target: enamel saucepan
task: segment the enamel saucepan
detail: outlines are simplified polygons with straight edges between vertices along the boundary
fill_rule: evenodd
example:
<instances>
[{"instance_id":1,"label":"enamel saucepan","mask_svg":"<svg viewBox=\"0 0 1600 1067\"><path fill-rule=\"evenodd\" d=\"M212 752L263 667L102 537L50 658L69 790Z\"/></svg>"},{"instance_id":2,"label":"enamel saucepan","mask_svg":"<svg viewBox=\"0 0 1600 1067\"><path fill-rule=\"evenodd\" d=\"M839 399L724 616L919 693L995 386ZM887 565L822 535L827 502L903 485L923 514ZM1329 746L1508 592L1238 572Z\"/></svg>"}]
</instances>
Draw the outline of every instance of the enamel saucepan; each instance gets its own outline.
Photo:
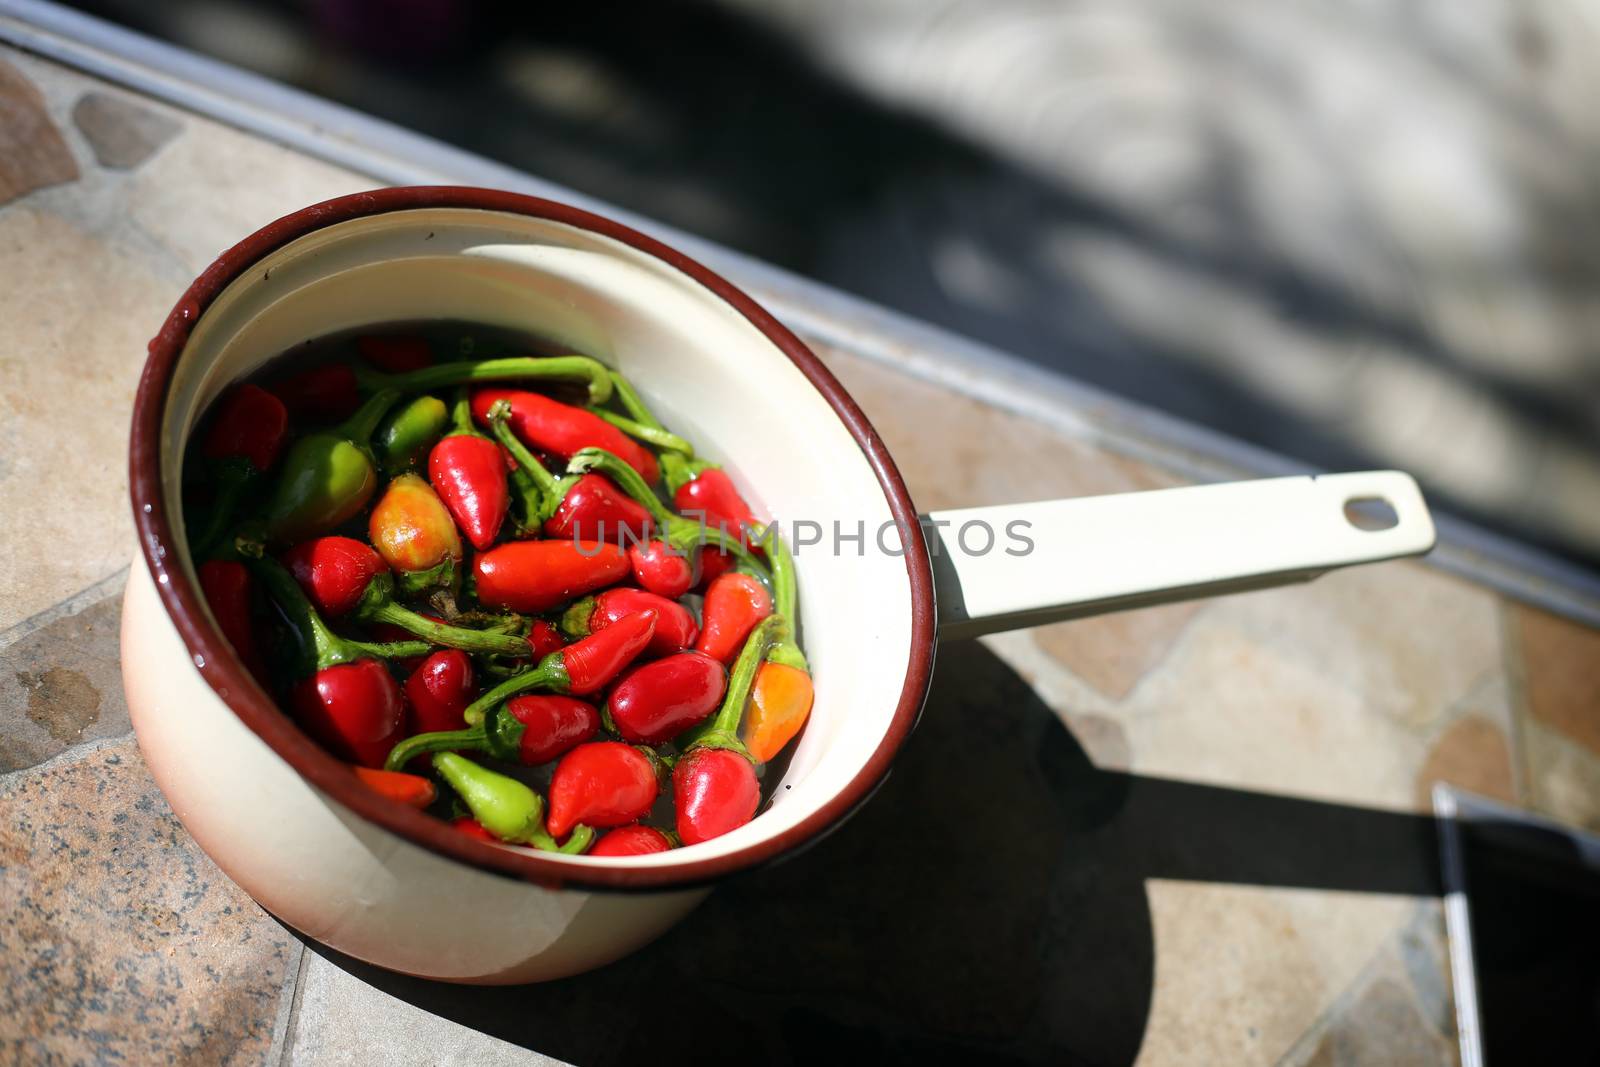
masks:
<instances>
[{"instance_id":1,"label":"enamel saucepan","mask_svg":"<svg viewBox=\"0 0 1600 1067\"><path fill-rule=\"evenodd\" d=\"M835 828L881 781L921 711L938 640L1130 607L1306 579L1332 568L1426 552L1435 534L1415 482L1395 471L1294 478L940 513L926 530L885 446L845 390L807 348L755 302L709 270L646 236L577 208L509 193L463 188L400 188L355 195L311 207L269 225L225 253L190 286L153 341L137 396L131 440L131 491L140 549L126 593L122 646L127 697L146 762L186 828L226 873L283 921L345 953L398 971L463 982L528 982L585 971L639 948L688 912L718 879L779 859ZM822 544L798 550L802 634L816 679L816 707L768 808L742 829L692 848L628 859L553 856L491 845L369 793L276 707L238 662L204 606L184 546L178 482L189 432L221 390L287 348L328 333L407 320L457 320L529 331L616 366L634 381L664 422L728 466L759 512L826 531ZM1385 500L1397 521L1384 530L1358 529L1345 515L1352 500ZM864 549L830 544L834 527L867 531Z\"/></svg>"}]
</instances>

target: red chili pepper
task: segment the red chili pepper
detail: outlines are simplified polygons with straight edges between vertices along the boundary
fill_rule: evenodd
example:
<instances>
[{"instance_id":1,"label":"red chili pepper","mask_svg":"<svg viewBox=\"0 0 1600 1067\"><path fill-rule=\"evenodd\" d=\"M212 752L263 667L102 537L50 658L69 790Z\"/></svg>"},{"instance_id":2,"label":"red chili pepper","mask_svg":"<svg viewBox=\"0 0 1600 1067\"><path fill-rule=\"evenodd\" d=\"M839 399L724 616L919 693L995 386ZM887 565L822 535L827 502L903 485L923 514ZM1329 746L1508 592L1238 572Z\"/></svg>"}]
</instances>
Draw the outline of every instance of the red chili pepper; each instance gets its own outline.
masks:
<instances>
[{"instance_id":1,"label":"red chili pepper","mask_svg":"<svg viewBox=\"0 0 1600 1067\"><path fill-rule=\"evenodd\" d=\"M394 625L434 643L473 652L521 657L529 654L526 642L509 634L488 632L449 625L399 605L394 601L395 581L375 549L350 537L330 536L308 540L290 548L283 560L317 609L331 618L350 617L365 623Z\"/></svg>"},{"instance_id":2,"label":"red chili pepper","mask_svg":"<svg viewBox=\"0 0 1600 1067\"><path fill-rule=\"evenodd\" d=\"M474 701L463 713L469 729L418 734L396 745L388 754L385 766L397 770L422 753L462 750L482 750L503 759L521 759L539 755L545 742L538 734L528 738L529 723L523 722L510 707L511 698L530 689L542 688L561 693L584 695L601 690L649 644L655 623L655 612L648 611L629 616L589 637L548 655L532 670L510 677ZM578 715L570 704L545 705L542 712L557 711L566 716ZM556 731L564 739L580 728L580 723ZM526 714L541 713L538 705L523 705ZM525 739L532 749L524 752Z\"/></svg>"},{"instance_id":3,"label":"red chili pepper","mask_svg":"<svg viewBox=\"0 0 1600 1067\"><path fill-rule=\"evenodd\" d=\"M692 518L700 516L709 527L718 528L747 546L750 542L749 526L758 524L753 512L724 470L716 467L707 467L676 490L673 497L674 505L679 512Z\"/></svg>"},{"instance_id":4,"label":"red chili pepper","mask_svg":"<svg viewBox=\"0 0 1600 1067\"><path fill-rule=\"evenodd\" d=\"M652 524L649 511L623 493L610 479L600 474L589 473L579 477L567 487L555 512L543 525L543 534L549 538L569 538L614 541L627 539L637 542L645 536Z\"/></svg>"},{"instance_id":5,"label":"red chili pepper","mask_svg":"<svg viewBox=\"0 0 1600 1067\"><path fill-rule=\"evenodd\" d=\"M627 616L641 611L656 611L657 617L656 628L647 652L652 655L666 655L692 647L700 631L692 613L682 605L657 594L638 589L616 588L578 601L563 615L561 625L565 632L576 637L598 632Z\"/></svg>"},{"instance_id":6,"label":"red chili pepper","mask_svg":"<svg viewBox=\"0 0 1600 1067\"><path fill-rule=\"evenodd\" d=\"M755 565L755 558L733 537L697 521L674 513L662 503L653 490L626 461L616 455L599 448L586 448L573 455L567 462L568 476L590 472L598 472L607 475L631 498L650 512L655 530L655 537L688 558L689 551L702 543L713 544Z\"/></svg>"},{"instance_id":7,"label":"red chili pepper","mask_svg":"<svg viewBox=\"0 0 1600 1067\"><path fill-rule=\"evenodd\" d=\"M470 816L461 816L451 821L451 827L467 836L497 844L500 840L475 819Z\"/></svg>"},{"instance_id":8,"label":"red chili pepper","mask_svg":"<svg viewBox=\"0 0 1600 1067\"><path fill-rule=\"evenodd\" d=\"M401 804L418 809L426 808L436 799L437 791L432 781L419 775L352 765L355 775L366 787L382 796Z\"/></svg>"},{"instance_id":9,"label":"red chili pepper","mask_svg":"<svg viewBox=\"0 0 1600 1067\"><path fill-rule=\"evenodd\" d=\"M622 856L641 855L669 851L674 847L667 834L655 828L636 824L613 829L601 836L587 854L593 856Z\"/></svg>"},{"instance_id":10,"label":"red chili pepper","mask_svg":"<svg viewBox=\"0 0 1600 1067\"><path fill-rule=\"evenodd\" d=\"M677 831L685 846L720 836L750 821L759 805L759 786L753 758L737 735L757 672L774 648L787 648L791 636L787 616L777 613L762 620L743 644L730 675L722 706L714 718L695 731L673 771Z\"/></svg>"},{"instance_id":11,"label":"red chili pepper","mask_svg":"<svg viewBox=\"0 0 1600 1067\"><path fill-rule=\"evenodd\" d=\"M534 766L545 764L593 737L600 728L600 716L591 703L554 693L517 696L496 707L479 723L465 729L457 728L412 736L389 752L385 765L393 770L425 754L446 751L482 751L498 759Z\"/></svg>"},{"instance_id":12,"label":"red chili pepper","mask_svg":"<svg viewBox=\"0 0 1600 1067\"><path fill-rule=\"evenodd\" d=\"M700 748L693 750L679 760L673 771L674 799L678 834L685 845L691 845L723 835L749 822L754 816L759 803L759 785L752 762L741 753L723 748Z\"/></svg>"},{"instance_id":13,"label":"red chili pepper","mask_svg":"<svg viewBox=\"0 0 1600 1067\"><path fill-rule=\"evenodd\" d=\"M716 710L724 695L728 672L720 662L702 653L690 651L675 654L634 667L620 677L611 690L607 706L611 720L622 738L631 743L653 745L662 743L701 723Z\"/></svg>"},{"instance_id":14,"label":"red chili pepper","mask_svg":"<svg viewBox=\"0 0 1600 1067\"><path fill-rule=\"evenodd\" d=\"M543 619L535 619L526 640L536 659L543 659L546 655L564 648L568 643L567 638L555 624Z\"/></svg>"},{"instance_id":15,"label":"red chili pepper","mask_svg":"<svg viewBox=\"0 0 1600 1067\"><path fill-rule=\"evenodd\" d=\"M656 612L648 609L625 617L557 653L567 676L566 691L575 694L585 694L598 691L614 678L650 644L657 621Z\"/></svg>"},{"instance_id":16,"label":"red chili pepper","mask_svg":"<svg viewBox=\"0 0 1600 1067\"><path fill-rule=\"evenodd\" d=\"M455 429L433 446L428 459L429 480L473 546L480 551L488 548L498 535L510 505L506 468L500 446L472 427L468 401L464 389L454 408Z\"/></svg>"},{"instance_id":17,"label":"red chili pepper","mask_svg":"<svg viewBox=\"0 0 1600 1067\"><path fill-rule=\"evenodd\" d=\"M486 606L528 613L546 612L587 593L622 581L629 572L626 554L617 546L609 543L560 541L520 541L503 544L477 556L474 567L478 600Z\"/></svg>"},{"instance_id":18,"label":"red chili pepper","mask_svg":"<svg viewBox=\"0 0 1600 1067\"><path fill-rule=\"evenodd\" d=\"M738 561L732 554L724 552L713 546L701 546L699 557L699 580L695 588L703 593L721 576L734 568Z\"/></svg>"},{"instance_id":19,"label":"red chili pepper","mask_svg":"<svg viewBox=\"0 0 1600 1067\"><path fill-rule=\"evenodd\" d=\"M487 425L488 411L497 400L506 399L511 407L510 425L519 438L530 447L568 458L585 447L597 447L620 456L651 484L659 478L658 464L653 454L598 416L536 393L498 388L476 390L472 397L472 413L479 422Z\"/></svg>"},{"instance_id":20,"label":"red chili pepper","mask_svg":"<svg viewBox=\"0 0 1600 1067\"><path fill-rule=\"evenodd\" d=\"M404 686L410 709L407 733L413 734L461 729L467 726L462 713L478 693L471 658L459 649L443 649L429 656L408 677Z\"/></svg>"},{"instance_id":21,"label":"red chili pepper","mask_svg":"<svg viewBox=\"0 0 1600 1067\"><path fill-rule=\"evenodd\" d=\"M247 564L277 604L284 621L295 631L301 677L290 689L290 707L303 728L346 761L380 767L391 746L403 735L404 700L399 687L380 657L425 654L429 646L424 642L376 645L343 638L330 630L288 570L269 557L252 558Z\"/></svg>"},{"instance_id":22,"label":"red chili pepper","mask_svg":"<svg viewBox=\"0 0 1600 1067\"><path fill-rule=\"evenodd\" d=\"M694 564L699 558L699 547L691 547L687 553L679 551L664 541L654 540L629 548L629 561L635 580L647 590L665 598L674 600L688 592L695 584Z\"/></svg>"},{"instance_id":23,"label":"red chili pepper","mask_svg":"<svg viewBox=\"0 0 1600 1067\"><path fill-rule=\"evenodd\" d=\"M557 758L594 736L599 731L600 719L593 705L571 697L548 694L529 694L512 698L503 706L503 712L522 727L516 742L516 758L526 766L539 766Z\"/></svg>"},{"instance_id":24,"label":"red chili pepper","mask_svg":"<svg viewBox=\"0 0 1600 1067\"><path fill-rule=\"evenodd\" d=\"M268 677L257 642L251 615L253 582L248 569L237 561L211 560L200 565L198 575L205 598L223 633L251 674L264 686Z\"/></svg>"},{"instance_id":25,"label":"red chili pepper","mask_svg":"<svg viewBox=\"0 0 1600 1067\"><path fill-rule=\"evenodd\" d=\"M772 597L758 580L746 574L730 573L720 577L707 591L702 610L702 629L695 648L726 664L732 662L755 625L773 613Z\"/></svg>"},{"instance_id":26,"label":"red chili pepper","mask_svg":"<svg viewBox=\"0 0 1600 1067\"><path fill-rule=\"evenodd\" d=\"M270 389L283 403L290 414L299 420L314 422L339 422L354 413L361 403L356 375L350 367L343 364L322 364L307 370L273 381Z\"/></svg>"},{"instance_id":27,"label":"red chili pepper","mask_svg":"<svg viewBox=\"0 0 1600 1067\"><path fill-rule=\"evenodd\" d=\"M284 553L282 559L318 610L328 617L339 618L355 610L373 579L388 570L386 564L372 547L355 539L341 536L326 536L300 542Z\"/></svg>"},{"instance_id":28,"label":"red chili pepper","mask_svg":"<svg viewBox=\"0 0 1600 1067\"><path fill-rule=\"evenodd\" d=\"M383 664L374 659L362 659L321 669L291 689L291 705L301 727L341 758L366 766L381 767L392 746L404 735L404 704L398 684Z\"/></svg>"},{"instance_id":29,"label":"red chili pepper","mask_svg":"<svg viewBox=\"0 0 1600 1067\"><path fill-rule=\"evenodd\" d=\"M223 396L210 420L210 426L201 442L201 452L207 459L218 460L239 457L245 458L258 473L270 470L280 455L287 433L287 411L281 400L257 385L246 383L236 387Z\"/></svg>"},{"instance_id":30,"label":"red chili pepper","mask_svg":"<svg viewBox=\"0 0 1600 1067\"><path fill-rule=\"evenodd\" d=\"M430 345L424 338L414 335L367 335L357 339L355 347L364 360L377 369L389 373L403 373L434 365L434 356Z\"/></svg>"},{"instance_id":31,"label":"red chili pepper","mask_svg":"<svg viewBox=\"0 0 1600 1067\"><path fill-rule=\"evenodd\" d=\"M511 412L510 402L502 399L488 408L487 421L511 468L510 481L517 508L517 523L524 533L542 532L546 537L609 541L638 540L646 534L652 522L652 512L603 474L571 474L557 480L543 461L528 449L510 426ZM637 480L637 473L619 458L618 464Z\"/></svg>"},{"instance_id":32,"label":"red chili pepper","mask_svg":"<svg viewBox=\"0 0 1600 1067\"><path fill-rule=\"evenodd\" d=\"M548 833L559 839L579 823L598 828L621 826L635 821L648 812L656 800L659 790L656 767L650 758L638 749L618 742L593 742L573 748L557 765L549 787Z\"/></svg>"},{"instance_id":33,"label":"red chili pepper","mask_svg":"<svg viewBox=\"0 0 1600 1067\"><path fill-rule=\"evenodd\" d=\"M282 401L254 384L239 385L225 394L209 418L209 427L199 443L214 490L209 512L202 518L191 520L190 544L193 555L203 558L227 533L241 500L260 475L271 468L279 458L286 440L287 414Z\"/></svg>"}]
</instances>

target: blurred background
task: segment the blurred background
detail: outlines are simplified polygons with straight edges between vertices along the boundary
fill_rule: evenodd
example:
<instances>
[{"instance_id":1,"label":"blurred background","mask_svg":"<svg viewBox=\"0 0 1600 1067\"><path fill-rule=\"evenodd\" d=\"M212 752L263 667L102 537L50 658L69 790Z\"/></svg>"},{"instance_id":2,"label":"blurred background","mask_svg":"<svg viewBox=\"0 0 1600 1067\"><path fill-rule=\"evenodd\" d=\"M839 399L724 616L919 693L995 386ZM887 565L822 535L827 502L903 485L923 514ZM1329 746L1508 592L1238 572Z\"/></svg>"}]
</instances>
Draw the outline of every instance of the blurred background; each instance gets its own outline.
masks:
<instances>
[{"instance_id":1,"label":"blurred background","mask_svg":"<svg viewBox=\"0 0 1600 1067\"><path fill-rule=\"evenodd\" d=\"M1600 560L1600 0L1352 0L1267 4L1188 0L686 0L641 4L533 5L474 0L84 0L74 6L550 179L1007 350L1029 361L1321 468L1397 466L1418 474L1440 506L1595 569Z\"/></svg>"}]
</instances>

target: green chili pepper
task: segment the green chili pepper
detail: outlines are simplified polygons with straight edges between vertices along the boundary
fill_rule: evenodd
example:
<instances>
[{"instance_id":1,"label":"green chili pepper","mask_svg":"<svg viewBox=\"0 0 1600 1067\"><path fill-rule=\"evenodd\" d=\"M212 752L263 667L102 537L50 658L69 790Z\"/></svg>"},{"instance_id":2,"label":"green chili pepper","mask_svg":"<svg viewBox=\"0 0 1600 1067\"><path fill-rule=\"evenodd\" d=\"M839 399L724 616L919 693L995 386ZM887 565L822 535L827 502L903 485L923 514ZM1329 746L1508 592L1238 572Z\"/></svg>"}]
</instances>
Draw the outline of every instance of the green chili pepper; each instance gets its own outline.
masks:
<instances>
[{"instance_id":1,"label":"green chili pepper","mask_svg":"<svg viewBox=\"0 0 1600 1067\"><path fill-rule=\"evenodd\" d=\"M374 451L385 472L391 475L421 468L426 462L430 450L443 435L450 422L449 408L443 401L433 395L422 395L401 406L385 420L374 435L373 444Z\"/></svg>"},{"instance_id":2,"label":"green chili pepper","mask_svg":"<svg viewBox=\"0 0 1600 1067\"><path fill-rule=\"evenodd\" d=\"M297 676L303 677L328 668L369 658L404 658L428 655L436 647L427 640L384 642L366 642L343 637L335 633L313 606L296 580L284 566L271 558L260 554L260 544L240 541L241 556L277 605L294 638L293 647Z\"/></svg>"},{"instance_id":3,"label":"green chili pepper","mask_svg":"<svg viewBox=\"0 0 1600 1067\"><path fill-rule=\"evenodd\" d=\"M367 504L379 486L369 442L378 423L400 396L395 390L384 390L371 397L346 421L333 429L311 433L293 443L286 457L267 514L269 536L276 541L293 541L323 533L355 516Z\"/></svg>"},{"instance_id":4,"label":"green chili pepper","mask_svg":"<svg viewBox=\"0 0 1600 1067\"><path fill-rule=\"evenodd\" d=\"M544 828L544 800L539 794L520 781L487 769L455 753L443 752L434 755L433 766L457 793L479 823L502 841L533 845L537 849L573 854L583 853L592 842L594 834L592 829L581 824L574 827L565 845L559 845Z\"/></svg>"}]
</instances>

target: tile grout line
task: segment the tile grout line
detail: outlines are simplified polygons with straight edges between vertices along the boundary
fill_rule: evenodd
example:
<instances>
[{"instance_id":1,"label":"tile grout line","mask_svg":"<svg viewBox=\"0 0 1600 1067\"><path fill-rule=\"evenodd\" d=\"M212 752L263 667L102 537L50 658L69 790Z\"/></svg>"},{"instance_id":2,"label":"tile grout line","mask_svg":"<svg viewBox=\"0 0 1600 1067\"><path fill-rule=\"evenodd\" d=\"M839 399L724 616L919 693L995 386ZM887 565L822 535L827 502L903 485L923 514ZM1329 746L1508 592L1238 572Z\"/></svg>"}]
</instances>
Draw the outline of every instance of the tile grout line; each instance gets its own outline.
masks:
<instances>
[{"instance_id":1,"label":"tile grout line","mask_svg":"<svg viewBox=\"0 0 1600 1067\"><path fill-rule=\"evenodd\" d=\"M273 1030L273 1038L263 1062L281 1067L288 1064L292 1046L290 1037L298 1020L309 953L304 943L296 937L295 942L298 952L293 966L289 968L281 990Z\"/></svg>"},{"instance_id":2,"label":"tile grout line","mask_svg":"<svg viewBox=\"0 0 1600 1067\"><path fill-rule=\"evenodd\" d=\"M81 760L102 750L125 742L136 737L131 729L123 733L108 737L97 738L77 744L39 763L6 771L0 773L0 790L13 781L25 775L52 770L59 764Z\"/></svg>"},{"instance_id":3,"label":"tile grout line","mask_svg":"<svg viewBox=\"0 0 1600 1067\"><path fill-rule=\"evenodd\" d=\"M1333 998L1311 1024L1274 1062L1274 1067L1303 1067L1329 1032L1333 1023L1348 1012L1375 983L1388 978L1400 985L1417 1016L1423 1023L1429 1036L1450 1048L1454 1044L1449 1037L1439 1035L1421 1004L1414 983L1406 973L1405 964L1395 943L1415 918L1415 910L1411 918L1389 933L1382 944L1351 979ZM1396 972L1407 979L1399 982L1396 975L1386 972Z\"/></svg>"},{"instance_id":4,"label":"tile grout line","mask_svg":"<svg viewBox=\"0 0 1600 1067\"><path fill-rule=\"evenodd\" d=\"M120 593L125 586L130 570L130 565L124 565L116 571L47 608L17 623L0 633L0 652L59 620L76 615Z\"/></svg>"}]
</instances>

